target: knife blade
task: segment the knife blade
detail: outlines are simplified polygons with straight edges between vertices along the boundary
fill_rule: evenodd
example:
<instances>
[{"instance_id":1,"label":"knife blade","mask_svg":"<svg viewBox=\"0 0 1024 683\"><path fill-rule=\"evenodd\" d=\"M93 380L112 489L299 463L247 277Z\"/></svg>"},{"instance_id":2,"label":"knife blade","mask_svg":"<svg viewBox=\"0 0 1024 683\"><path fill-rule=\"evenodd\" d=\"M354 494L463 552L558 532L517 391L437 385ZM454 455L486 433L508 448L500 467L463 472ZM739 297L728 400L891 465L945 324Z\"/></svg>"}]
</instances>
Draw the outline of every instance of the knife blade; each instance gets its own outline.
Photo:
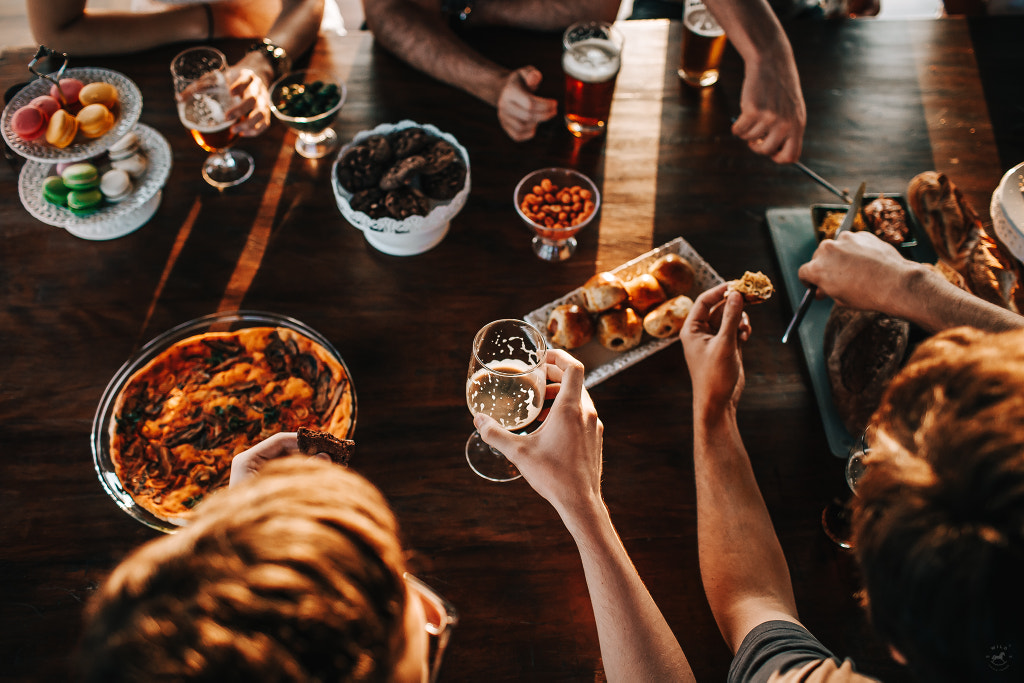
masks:
<instances>
[{"instance_id":1,"label":"knife blade","mask_svg":"<svg viewBox=\"0 0 1024 683\"><path fill-rule=\"evenodd\" d=\"M803 296L782 338L782 343L787 343L792 333L800 324L815 297L817 289L815 285L810 285ZM834 235L833 239L843 232L852 228L857 214L860 212L866 186L866 182L862 182L859 187L842 222Z\"/></svg>"}]
</instances>

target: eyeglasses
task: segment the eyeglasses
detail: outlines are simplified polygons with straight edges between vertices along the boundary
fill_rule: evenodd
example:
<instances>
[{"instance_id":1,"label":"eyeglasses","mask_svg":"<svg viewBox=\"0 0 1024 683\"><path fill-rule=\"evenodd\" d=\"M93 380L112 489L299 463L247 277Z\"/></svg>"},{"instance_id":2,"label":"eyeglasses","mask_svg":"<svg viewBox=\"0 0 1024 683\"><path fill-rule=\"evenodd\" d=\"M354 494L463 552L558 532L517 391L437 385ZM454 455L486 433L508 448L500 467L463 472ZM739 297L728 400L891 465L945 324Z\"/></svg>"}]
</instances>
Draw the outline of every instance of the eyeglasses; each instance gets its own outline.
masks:
<instances>
[{"instance_id":1,"label":"eyeglasses","mask_svg":"<svg viewBox=\"0 0 1024 683\"><path fill-rule=\"evenodd\" d=\"M407 585L421 600L426 618L425 629L428 636L428 683L435 683L439 672L443 656L453 628L458 624L458 615L453 605L433 589L412 574L406 572L403 577Z\"/></svg>"}]
</instances>

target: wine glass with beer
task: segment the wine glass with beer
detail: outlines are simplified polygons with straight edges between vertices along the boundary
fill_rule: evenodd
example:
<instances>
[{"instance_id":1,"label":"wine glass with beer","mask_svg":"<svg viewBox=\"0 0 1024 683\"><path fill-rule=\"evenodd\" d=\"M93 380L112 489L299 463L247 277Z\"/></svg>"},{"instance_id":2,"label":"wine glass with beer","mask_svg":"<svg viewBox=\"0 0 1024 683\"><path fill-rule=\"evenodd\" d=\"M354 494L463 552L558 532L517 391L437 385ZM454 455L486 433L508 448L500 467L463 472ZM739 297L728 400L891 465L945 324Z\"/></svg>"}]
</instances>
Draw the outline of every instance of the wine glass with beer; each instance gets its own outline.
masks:
<instances>
[{"instance_id":1,"label":"wine glass with beer","mask_svg":"<svg viewBox=\"0 0 1024 683\"><path fill-rule=\"evenodd\" d=\"M227 76L227 59L223 53L212 47L194 47L181 52L172 60L171 67L179 118L199 146L211 153L203 165L203 177L210 185L221 189L242 183L250 177L254 169L254 160L247 152L230 148L237 135L233 127L238 117L229 117L228 113L240 101L231 92Z\"/></svg>"},{"instance_id":2,"label":"wine glass with beer","mask_svg":"<svg viewBox=\"0 0 1024 683\"><path fill-rule=\"evenodd\" d=\"M489 323L479 330L474 339L466 386L467 404L472 415L485 414L498 421L501 426L511 431L522 429L535 421L540 414L545 399L547 342L543 332L523 320L503 319ZM474 431L466 444L466 458L473 471L480 476L491 481L502 482L514 480L521 476L516 467L500 452L483 441L478 431Z\"/></svg>"},{"instance_id":3,"label":"wine glass with beer","mask_svg":"<svg viewBox=\"0 0 1024 683\"><path fill-rule=\"evenodd\" d=\"M616 80L621 66L621 55L624 43L623 35L610 24L605 22L590 21L573 24L564 32L562 65L565 73L565 121L570 133L579 138L589 138L599 135L605 131L609 118Z\"/></svg>"},{"instance_id":4,"label":"wine glass with beer","mask_svg":"<svg viewBox=\"0 0 1024 683\"><path fill-rule=\"evenodd\" d=\"M827 536L844 549L852 549L852 522L848 503L838 499L834 499L827 504L822 513L822 526ZM849 452L844 470L846 482L851 492L856 495L859 481L867 471L867 465L864 458L871 452L868 443L869 434L867 429L858 439Z\"/></svg>"}]
</instances>

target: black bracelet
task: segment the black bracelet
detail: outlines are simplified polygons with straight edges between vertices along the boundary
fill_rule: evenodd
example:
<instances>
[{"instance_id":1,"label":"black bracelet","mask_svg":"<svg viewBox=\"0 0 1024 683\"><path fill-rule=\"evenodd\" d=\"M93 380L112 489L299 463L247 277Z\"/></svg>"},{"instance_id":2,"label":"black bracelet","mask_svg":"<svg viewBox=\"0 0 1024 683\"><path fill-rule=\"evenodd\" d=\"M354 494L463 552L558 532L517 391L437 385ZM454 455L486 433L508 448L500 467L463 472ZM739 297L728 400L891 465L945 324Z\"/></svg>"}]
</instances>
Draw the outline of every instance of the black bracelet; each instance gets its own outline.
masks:
<instances>
[{"instance_id":1,"label":"black bracelet","mask_svg":"<svg viewBox=\"0 0 1024 683\"><path fill-rule=\"evenodd\" d=\"M206 13L208 31L207 34L207 41L213 40L215 33L215 20L213 11L209 3L203 3L202 6Z\"/></svg>"}]
</instances>

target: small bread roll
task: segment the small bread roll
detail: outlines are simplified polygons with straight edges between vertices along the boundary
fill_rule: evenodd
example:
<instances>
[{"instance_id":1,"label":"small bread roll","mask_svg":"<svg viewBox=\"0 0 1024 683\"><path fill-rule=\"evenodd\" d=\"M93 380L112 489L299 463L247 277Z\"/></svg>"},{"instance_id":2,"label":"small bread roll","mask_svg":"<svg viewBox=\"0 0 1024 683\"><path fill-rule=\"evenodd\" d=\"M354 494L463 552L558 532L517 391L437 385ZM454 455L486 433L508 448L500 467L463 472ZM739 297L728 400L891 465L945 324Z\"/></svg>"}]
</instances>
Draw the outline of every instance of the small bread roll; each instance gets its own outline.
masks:
<instances>
[{"instance_id":1,"label":"small bread roll","mask_svg":"<svg viewBox=\"0 0 1024 683\"><path fill-rule=\"evenodd\" d=\"M629 304L641 314L666 300L666 295L660 284L652 274L644 273L626 281L625 286L629 299Z\"/></svg>"},{"instance_id":2,"label":"small bread roll","mask_svg":"<svg viewBox=\"0 0 1024 683\"><path fill-rule=\"evenodd\" d=\"M693 305L693 301L688 296L680 295L666 301L655 308L646 315L643 320L643 327L651 335L657 338L668 338L678 334Z\"/></svg>"},{"instance_id":3,"label":"small bread roll","mask_svg":"<svg viewBox=\"0 0 1024 683\"><path fill-rule=\"evenodd\" d=\"M617 352L624 352L639 345L643 335L643 326L640 318L632 308L626 308L609 311L601 315L597 320L596 331L598 340L605 348Z\"/></svg>"},{"instance_id":4,"label":"small bread roll","mask_svg":"<svg viewBox=\"0 0 1024 683\"><path fill-rule=\"evenodd\" d=\"M760 271L756 272L746 271L739 280L732 280L728 282L727 291L737 291L742 294L746 303L751 304L756 304L765 302L772 296L774 289L770 279Z\"/></svg>"},{"instance_id":5,"label":"small bread roll","mask_svg":"<svg viewBox=\"0 0 1024 683\"><path fill-rule=\"evenodd\" d=\"M593 323L588 313L581 307L575 304L562 304L554 308L549 315L547 323L547 330L549 338L553 343L567 349L577 348L587 343L592 339L594 332Z\"/></svg>"},{"instance_id":6,"label":"small bread roll","mask_svg":"<svg viewBox=\"0 0 1024 683\"><path fill-rule=\"evenodd\" d=\"M602 272L591 277L581 288L584 308L591 313L599 313L607 310L623 302L629 297L622 280L610 272Z\"/></svg>"},{"instance_id":7,"label":"small bread roll","mask_svg":"<svg viewBox=\"0 0 1024 683\"><path fill-rule=\"evenodd\" d=\"M650 272L660 284L668 297L673 297L690 293L694 285L696 276L694 268L688 260L674 253L670 253L663 256L655 262L651 268Z\"/></svg>"}]
</instances>

